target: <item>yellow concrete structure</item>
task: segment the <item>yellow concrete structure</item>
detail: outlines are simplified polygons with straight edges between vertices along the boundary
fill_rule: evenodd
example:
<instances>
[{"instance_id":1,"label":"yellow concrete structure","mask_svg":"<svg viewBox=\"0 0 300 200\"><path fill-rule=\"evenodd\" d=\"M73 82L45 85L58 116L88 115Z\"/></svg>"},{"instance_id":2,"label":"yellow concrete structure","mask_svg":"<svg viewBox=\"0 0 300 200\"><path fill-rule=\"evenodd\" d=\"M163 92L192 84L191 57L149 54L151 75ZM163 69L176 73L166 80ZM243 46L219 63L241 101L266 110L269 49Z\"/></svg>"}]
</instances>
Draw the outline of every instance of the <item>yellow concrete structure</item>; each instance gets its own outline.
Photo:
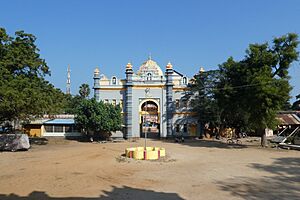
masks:
<instances>
[{"instance_id":1,"label":"yellow concrete structure","mask_svg":"<svg viewBox=\"0 0 300 200\"><path fill-rule=\"evenodd\" d=\"M29 125L25 125L24 128L24 132L30 137L41 137L42 135L43 130L42 125L38 124L27 124Z\"/></svg>"},{"instance_id":2,"label":"yellow concrete structure","mask_svg":"<svg viewBox=\"0 0 300 200\"><path fill-rule=\"evenodd\" d=\"M162 157L165 157L166 153L165 148L157 147L130 147L132 148L127 148L125 149L125 153L126 157L131 158L133 158L139 160L156 160Z\"/></svg>"}]
</instances>

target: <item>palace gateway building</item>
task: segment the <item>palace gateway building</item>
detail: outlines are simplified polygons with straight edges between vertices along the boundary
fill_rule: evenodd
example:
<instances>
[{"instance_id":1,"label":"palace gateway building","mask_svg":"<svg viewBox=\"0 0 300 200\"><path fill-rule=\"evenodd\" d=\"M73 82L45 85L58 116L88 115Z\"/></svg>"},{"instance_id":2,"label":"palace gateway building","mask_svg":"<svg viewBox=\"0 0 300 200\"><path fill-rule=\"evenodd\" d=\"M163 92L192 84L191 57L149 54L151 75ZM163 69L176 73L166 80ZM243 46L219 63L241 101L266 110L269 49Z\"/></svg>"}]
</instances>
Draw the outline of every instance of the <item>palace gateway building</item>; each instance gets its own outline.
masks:
<instances>
[{"instance_id":1,"label":"palace gateway building","mask_svg":"<svg viewBox=\"0 0 300 200\"><path fill-rule=\"evenodd\" d=\"M116 133L118 135L127 138L136 138L143 137L147 133L147 137L158 138L162 138L171 137L176 135L191 136L198 136L200 128L195 118L195 114L191 111L187 95L189 91L188 88L189 78L173 69L172 63L168 63L164 73L155 61L150 58L140 66L138 71L134 72L131 63L127 64L125 73L126 75L125 79L121 79L115 76L110 77L100 74L100 71L97 67L94 72L94 95L97 101L101 101L121 106L124 119L124 124L123 131Z\"/></svg>"}]
</instances>

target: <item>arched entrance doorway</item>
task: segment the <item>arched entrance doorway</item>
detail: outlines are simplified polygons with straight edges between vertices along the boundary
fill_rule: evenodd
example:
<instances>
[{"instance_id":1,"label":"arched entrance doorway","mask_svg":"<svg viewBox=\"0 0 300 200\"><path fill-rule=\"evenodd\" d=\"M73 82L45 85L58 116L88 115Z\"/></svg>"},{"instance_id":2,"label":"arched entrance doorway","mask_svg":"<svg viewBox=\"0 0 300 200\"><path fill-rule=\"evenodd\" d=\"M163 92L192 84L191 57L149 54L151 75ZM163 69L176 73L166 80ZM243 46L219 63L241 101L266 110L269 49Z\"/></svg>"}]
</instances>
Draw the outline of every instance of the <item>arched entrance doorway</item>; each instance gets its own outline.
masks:
<instances>
[{"instance_id":1,"label":"arched entrance doorway","mask_svg":"<svg viewBox=\"0 0 300 200\"><path fill-rule=\"evenodd\" d=\"M140 137L145 137L145 133L147 133L147 137L150 138L159 138L160 136L160 125L159 108L158 104L152 100L146 100L142 102L141 101L140 110Z\"/></svg>"}]
</instances>

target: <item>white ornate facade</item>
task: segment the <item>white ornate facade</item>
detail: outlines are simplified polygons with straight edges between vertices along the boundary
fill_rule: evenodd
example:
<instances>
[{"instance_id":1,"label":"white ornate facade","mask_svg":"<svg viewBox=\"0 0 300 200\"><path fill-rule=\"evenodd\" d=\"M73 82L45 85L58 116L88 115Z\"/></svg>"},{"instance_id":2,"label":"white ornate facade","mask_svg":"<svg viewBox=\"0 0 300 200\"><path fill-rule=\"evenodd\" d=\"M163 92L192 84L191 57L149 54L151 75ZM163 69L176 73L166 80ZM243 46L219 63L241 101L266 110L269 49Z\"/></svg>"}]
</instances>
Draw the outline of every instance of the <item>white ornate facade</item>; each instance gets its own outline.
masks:
<instances>
[{"instance_id":1,"label":"white ornate facade","mask_svg":"<svg viewBox=\"0 0 300 200\"><path fill-rule=\"evenodd\" d=\"M189 107L189 103L186 96L189 91L188 87L189 78L173 69L173 67L169 62L166 67L165 74L155 61L150 58L143 63L135 73L131 64L127 64L125 72L126 76L123 80L115 76L109 77L100 74L100 71L97 67L94 72L94 93L96 100L121 106L124 118L124 128L121 134L124 138L143 137L146 131L149 137L171 137L178 134L186 136L197 136L199 133L199 127L193 113Z\"/></svg>"}]
</instances>

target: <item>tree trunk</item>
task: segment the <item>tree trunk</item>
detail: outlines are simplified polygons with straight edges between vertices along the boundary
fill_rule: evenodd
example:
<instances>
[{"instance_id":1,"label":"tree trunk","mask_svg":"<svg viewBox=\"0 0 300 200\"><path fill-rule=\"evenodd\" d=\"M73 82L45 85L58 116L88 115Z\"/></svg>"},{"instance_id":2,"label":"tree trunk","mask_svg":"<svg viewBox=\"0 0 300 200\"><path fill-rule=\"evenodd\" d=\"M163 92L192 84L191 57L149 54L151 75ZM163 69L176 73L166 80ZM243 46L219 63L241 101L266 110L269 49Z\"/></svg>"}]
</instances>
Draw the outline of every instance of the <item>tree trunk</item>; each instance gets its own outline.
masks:
<instances>
[{"instance_id":1,"label":"tree trunk","mask_svg":"<svg viewBox=\"0 0 300 200\"><path fill-rule=\"evenodd\" d=\"M263 147L267 147L267 141L265 129L260 129L262 130L258 130L260 131L261 139L261 146Z\"/></svg>"}]
</instances>

